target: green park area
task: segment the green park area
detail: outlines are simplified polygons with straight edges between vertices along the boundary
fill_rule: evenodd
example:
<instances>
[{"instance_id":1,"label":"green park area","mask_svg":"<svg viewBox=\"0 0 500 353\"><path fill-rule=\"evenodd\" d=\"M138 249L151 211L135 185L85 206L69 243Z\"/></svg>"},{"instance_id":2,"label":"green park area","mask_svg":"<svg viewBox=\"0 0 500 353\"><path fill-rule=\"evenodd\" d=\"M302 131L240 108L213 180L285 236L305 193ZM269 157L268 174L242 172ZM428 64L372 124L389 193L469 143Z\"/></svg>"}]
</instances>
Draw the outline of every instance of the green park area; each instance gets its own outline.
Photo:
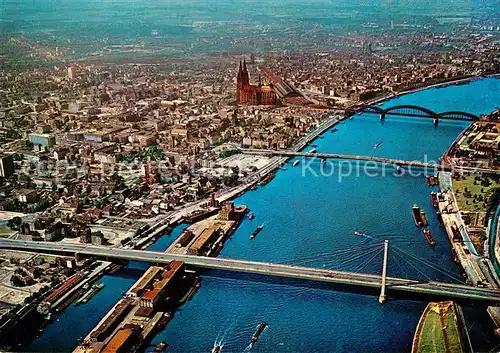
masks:
<instances>
[{"instance_id":1,"label":"green park area","mask_svg":"<svg viewBox=\"0 0 500 353\"><path fill-rule=\"evenodd\" d=\"M491 205L495 205L498 198L498 194L500 193L500 185L499 181L487 176L479 177L480 176L472 177L473 176L463 179L453 180L453 190L457 200L460 211L467 211L476 212L485 211L489 211Z\"/></svg>"},{"instance_id":2,"label":"green park area","mask_svg":"<svg viewBox=\"0 0 500 353\"><path fill-rule=\"evenodd\" d=\"M453 303L442 305L445 303L430 303L434 306L428 311L421 328L417 349L417 353L423 353L454 352L459 353L465 351L462 342L461 336L458 325L455 319L455 312L453 309Z\"/></svg>"},{"instance_id":3,"label":"green park area","mask_svg":"<svg viewBox=\"0 0 500 353\"><path fill-rule=\"evenodd\" d=\"M6 226L0 226L0 238L8 238L16 231L14 231L10 228Z\"/></svg>"}]
</instances>

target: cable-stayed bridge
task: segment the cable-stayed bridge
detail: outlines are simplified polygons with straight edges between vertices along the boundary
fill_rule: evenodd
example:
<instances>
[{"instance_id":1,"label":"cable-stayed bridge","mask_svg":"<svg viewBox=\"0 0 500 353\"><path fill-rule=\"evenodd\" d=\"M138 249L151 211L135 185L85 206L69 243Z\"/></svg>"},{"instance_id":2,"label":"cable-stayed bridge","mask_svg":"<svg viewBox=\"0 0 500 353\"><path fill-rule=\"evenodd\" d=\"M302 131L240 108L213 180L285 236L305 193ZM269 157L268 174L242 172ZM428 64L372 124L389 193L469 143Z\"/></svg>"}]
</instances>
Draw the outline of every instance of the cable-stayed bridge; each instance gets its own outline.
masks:
<instances>
[{"instance_id":1,"label":"cable-stayed bridge","mask_svg":"<svg viewBox=\"0 0 500 353\"><path fill-rule=\"evenodd\" d=\"M500 302L500 290L492 288L474 287L468 285L427 280L416 280L387 276L387 270L389 242L378 243L379 248L383 248L383 262L382 275L324 269L284 264L197 256L172 254L161 252L136 250L79 244L66 244L59 243L9 240L1 239L0 248L15 250L66 255L86 255L110 260L115 259L139 261L160 264L167 264L174 260L183 261L186 265L198 268L212 269L243 273L250 273L268 276L292 278L311 281L340 284L373 288L381 288L380 302L384 302L386 298L386 290L416 293L424 295L435 295L448 298L490 302Z\"/></svg>"}]
</instances>

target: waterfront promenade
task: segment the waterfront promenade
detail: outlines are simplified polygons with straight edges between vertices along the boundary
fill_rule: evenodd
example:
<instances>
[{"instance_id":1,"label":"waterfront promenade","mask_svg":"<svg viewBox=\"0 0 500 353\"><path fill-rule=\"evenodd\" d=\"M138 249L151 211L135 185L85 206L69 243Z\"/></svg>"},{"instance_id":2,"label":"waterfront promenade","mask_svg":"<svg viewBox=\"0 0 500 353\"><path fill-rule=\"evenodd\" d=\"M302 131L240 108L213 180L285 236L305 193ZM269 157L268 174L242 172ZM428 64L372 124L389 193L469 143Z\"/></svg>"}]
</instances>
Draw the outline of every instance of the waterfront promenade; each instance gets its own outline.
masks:
<instances>
[{"instance_id":1,"label":"waterfront promenade","mask_svg":"<svg viewBox=\"0 0 500 353\"><path fill-rule=\"evenodd\" d=\"M0 248L25 251L33 251L45 253L55 253L67 255L84 255L100 257L108 260L114 259L138 261L161 264L167 264L174 260L181 261L188 265L193 267L263 275L278 277L294 278L304 280L374 288L381 288L382 276L352 272L330 270L288 265L221 258L215 258L185 255L176 255L160 252L133 250L110 248L88 245L58 244L43 242L0 240ZM390 290L454 298L499 303L500 299L500 290L488 288L474 287L465 285L431 281L422 281L393 277L386 277L386 287Z\"/></svg>"}]
</instances>

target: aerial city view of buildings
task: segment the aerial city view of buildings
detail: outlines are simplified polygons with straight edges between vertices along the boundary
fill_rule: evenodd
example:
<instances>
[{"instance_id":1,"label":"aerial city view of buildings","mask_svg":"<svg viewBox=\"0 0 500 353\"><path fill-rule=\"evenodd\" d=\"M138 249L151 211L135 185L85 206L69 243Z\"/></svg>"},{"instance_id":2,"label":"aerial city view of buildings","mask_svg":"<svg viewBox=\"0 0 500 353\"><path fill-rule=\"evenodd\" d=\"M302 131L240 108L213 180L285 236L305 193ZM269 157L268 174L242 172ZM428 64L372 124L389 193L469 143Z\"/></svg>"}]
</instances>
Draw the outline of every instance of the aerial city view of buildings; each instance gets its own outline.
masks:
<instances>
[{"instance_id":1,"label":"aerial city view of buildings","mask_svg":"<svg viewBox=\"0 0 500 353\"><path fill-rule=\"evenodd\" d=\"M3 39L9 52L1 59L0 84L0 346L11 351L25 350L68 306L88 305L103 289L101 277L121 271L129 261L143 261L149 266L87 334L74 342L73 352L144 352L185 303L191 300L203 285L201 274L211 269L273 277L292 277L312 285L318 281L349 286L375 288L381 304L401 292L415 291L428 304L414 330L411 352L473 352L461 300L485 303L479 310L491 323L491 331L500 336L500 255L498 218L500 214L500 145L499 110L479 115L461 111L445 114L409 104L383 111L380 103L433 86L458 87L485 77L498 79L500 64L499 28L493 24L462 26L457 34L421 30L427 25L404 26L391 23L387 32L361 32L333 38L317 38L313 48L282 50L234 50L192 58L169 56L105 58L105 52L117 54L117 47L94 48L79 60L70 56L71 44L54 48L45 42L17 34ZM245 220L255 217L252 207L234 199L269 183L278 174L305 162L306 158L355 160L389 164L399 170L415 166L426 167L426 182L433 187L428 197L452 248L446 255L454 258L465 285L418 281L404 284L386 274L388 244L381 272L366 277L324 269L234 260L217 256ZM434 164L425 165L408 161L369 156L321 154L312 142L365 115L375 115L379 121L390 115L411 119L430 118L439 130L439 119L467 121L468 125ZM428 246L436 246L426 214L418 205L407 207ZM145 249L181 224L186 225L163 253L151 252ZM268 323L262 320L248 339L251 348L267 330ZM257 241L266 224L259 224L248 237ZM23 67L7 57L30 55ZM156 352L169 350L167 341L153 345ZM211 352L232 351L217 342ZM274 38L276 47L287 44L285 37ZM217 36L206 38L214 47L221 44ZM246 48L247 35L233 41ZM365 237L366 233L356 230L353 236ZM376 26L365 22L364 29ZM126 54L126 45L117 46Z\"/></svg>"}]
</instances>

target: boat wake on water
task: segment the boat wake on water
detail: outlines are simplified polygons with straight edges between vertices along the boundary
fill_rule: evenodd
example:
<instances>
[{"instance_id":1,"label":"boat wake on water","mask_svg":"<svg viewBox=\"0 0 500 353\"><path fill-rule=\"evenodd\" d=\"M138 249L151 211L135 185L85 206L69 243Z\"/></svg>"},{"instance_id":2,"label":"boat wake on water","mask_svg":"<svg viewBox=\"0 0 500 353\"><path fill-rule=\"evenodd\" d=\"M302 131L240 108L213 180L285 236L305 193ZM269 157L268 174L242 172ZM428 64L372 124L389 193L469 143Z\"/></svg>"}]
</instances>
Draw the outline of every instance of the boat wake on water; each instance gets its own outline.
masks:
<instances>
[{"instance_id":1,"label":"boat wake on water","mask_svg":"<svg viewBox=\"0 0 500 353\"><path fill-rule=\"evenodd\" d=\"M233 330L236 324L236 320L232 320L229 325L227 325L224 331L223 332L221 327L216 338L214 342L213 347L211 351L211 353L218 353L222 352L222 348L223 348L226 341L226 338L229 333ZM227 319L226 322L228 321Z\"/></svg>"}]
</instances>

